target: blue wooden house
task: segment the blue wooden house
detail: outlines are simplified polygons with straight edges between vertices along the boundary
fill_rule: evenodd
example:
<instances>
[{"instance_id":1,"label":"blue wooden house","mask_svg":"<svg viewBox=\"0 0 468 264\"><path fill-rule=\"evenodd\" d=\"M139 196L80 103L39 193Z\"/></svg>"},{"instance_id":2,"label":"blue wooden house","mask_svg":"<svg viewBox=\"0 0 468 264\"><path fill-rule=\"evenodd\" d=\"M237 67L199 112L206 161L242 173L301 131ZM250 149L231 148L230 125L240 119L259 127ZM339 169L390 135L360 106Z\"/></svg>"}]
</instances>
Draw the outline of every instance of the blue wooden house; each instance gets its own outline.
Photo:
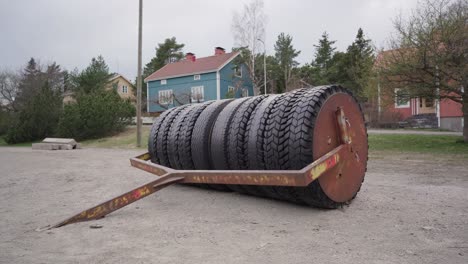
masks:
<instances>
[{"instance_id":1,"label":"blue wooden house","mask_svg":"<svg viewBox=\"0 0 468 264\"><path fill-rule=\"evenodd\" d=\"M206 102L204 101L232 98L244 97L253 95L253 85L246 65L238 63L239 52L226 53L224 49L216 46L214 55L197 59L193 53L187 53L185 60L167 64L163 67L146 78L145 81L147 85L147 100L148 112L160 112L170 108L184 104Z\"/></svg>"}]
</instances>

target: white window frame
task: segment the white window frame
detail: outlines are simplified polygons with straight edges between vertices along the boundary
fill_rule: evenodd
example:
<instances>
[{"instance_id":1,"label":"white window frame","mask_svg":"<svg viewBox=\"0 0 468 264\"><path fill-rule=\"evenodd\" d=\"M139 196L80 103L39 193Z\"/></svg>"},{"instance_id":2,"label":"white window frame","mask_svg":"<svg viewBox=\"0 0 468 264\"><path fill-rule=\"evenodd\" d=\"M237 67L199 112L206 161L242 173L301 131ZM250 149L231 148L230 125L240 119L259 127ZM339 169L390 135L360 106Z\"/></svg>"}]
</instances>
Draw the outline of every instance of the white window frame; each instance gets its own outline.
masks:
<instances>
[{"instance_id":1,"label":"white window frame","mask_svg":"<svg viewBox=\"0 0 468 264\"><path fill-rule=\"evenodd\" d=\"M248 97L249 96L249 92L248 88L243 88L242 93L242 97Z\"/></svg>"},{"instance_id":2,"label":"white window frame","mask_svg":"<svg viewBox=\"0 0 468 264\"><path fill-rule=\"evenodd\" d=\"M197 74L198 75L194 75L194 80L201 80L201 75Z\"/></svg>"},{"instance_id":3,"label":"white window frame","mask_svg":"<svg viewBox=\"0 0 468 264\"><path fill-rule=\"evenodd\" d=\"M242 78L242 67L240 64L238 67L237 65L234 69L234 76L237 77ZM236 73L240 73L239 75Z\"/></svg>"},{"instance_id":4,"label":"white window frame","mask_svg":"<svg viewBox=\"0 0 468 264\"><path fill-rule=\"evenodd\" d=\"M410 100L411 102L410 98L407 98L407 102L404 104L398 104L398 91L403 90L399 88L395 88L395 108L409 108L410 106Z\"/></svg>"},{"instance_id":5,"label":"white window frame","mask_svg":"<svg viewBox=\"0 0 468 264\"><path fill-rule=\"evenodd\" d=\"M167 89L169 90L160 90L158 93L158 100L159 104L164 105L165 105L173 104L173 90L171 89Z\"/></svg>"},{"instance_id":6,"label":"white window frame","mask_svg":"<svg viewBox=\"0 0 468 264\"><path fill-rule=\"evenodd\" d=\"M123 93L127 94L128 92L128 86L124 85L122 85L122 93Z\"/></svg>"},{"instance_id":7,"label":"white window frame","mask_svg":"<svg viewBox=\"0 0 468 264\"><path fill-rule=\"evenodd\" d=\"M167 84L167 80L165 79L163 80L161 80L160 83L162 85L166 85Z\"/></svg>"},{"instance_id":8,"label":"white window frame","mask_svg":"<svg viewBox=\"0 0 468 264\"><path fill-rule=\"evenodd\" d=\"M228 86L228 88L227 92L229 93L232 92L230 91L235 92L235 87L232 86Z\"/></svg>"},{"instance_id":9,"label":"white window frame","mask_svg":"<svg viewBox=\"0 0 468 264\"><path fill-rule=\"evenodd\" d=\"M203 102L204 100L204 86L193 86L195 87L191 87L191 102L194 103ZM201 94L201 98L199 99L193 96L197 94Z\"/></svg>"}]
</instances>

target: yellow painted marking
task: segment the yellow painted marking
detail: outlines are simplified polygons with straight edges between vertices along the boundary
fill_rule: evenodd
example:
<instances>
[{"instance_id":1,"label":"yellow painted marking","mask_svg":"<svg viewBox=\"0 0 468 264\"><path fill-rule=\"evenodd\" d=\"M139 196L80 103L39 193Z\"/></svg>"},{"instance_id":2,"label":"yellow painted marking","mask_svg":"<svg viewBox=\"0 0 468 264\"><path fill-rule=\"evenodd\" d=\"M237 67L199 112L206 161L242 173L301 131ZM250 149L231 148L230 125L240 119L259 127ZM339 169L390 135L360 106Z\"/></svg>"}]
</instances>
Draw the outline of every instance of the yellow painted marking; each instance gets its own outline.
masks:
<instances>
[{"instance_id":1,"label":"yellow painted marking","mask_svg":"<svg viewBox=\"0 0 468 264\"><path fill-rule=\"evenodd\" d=\"M317 179L317 178L329 169L334 166L339 162L339 156L340 155L336 154L319 164L311 170L310 174L313 180Z\"/></svg>"}]
</instances>

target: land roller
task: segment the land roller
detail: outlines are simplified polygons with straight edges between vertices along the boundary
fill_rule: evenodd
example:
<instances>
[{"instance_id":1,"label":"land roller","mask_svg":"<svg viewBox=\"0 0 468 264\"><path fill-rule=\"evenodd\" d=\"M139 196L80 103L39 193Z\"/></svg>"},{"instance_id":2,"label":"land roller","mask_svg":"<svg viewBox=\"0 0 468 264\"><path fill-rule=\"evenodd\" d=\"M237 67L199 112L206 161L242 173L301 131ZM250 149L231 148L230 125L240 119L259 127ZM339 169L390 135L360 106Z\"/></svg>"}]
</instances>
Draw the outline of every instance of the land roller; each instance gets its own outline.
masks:
<instances>
[{"instance_id":1,"label":"land roller","mask_svg":"<svg viewBox=\"0 0 468 264\"><path fill-rule=\"evenodd\" d=\"M179 106L165 111L154 121L149 137L148 152L131 159L131 165L159 176L153 181L84 211L53 226L58 227L71 223L100 218L116 210L175 183L181 183L223 191L232 191L310 206L324 208L338 208L351 202L359 191L365 176L368 156L367 132L361 108L356 99L347 89L335 85L297 89L283 94L263 95L237 99L229 99Z\"/></svg>"}]
</instances>

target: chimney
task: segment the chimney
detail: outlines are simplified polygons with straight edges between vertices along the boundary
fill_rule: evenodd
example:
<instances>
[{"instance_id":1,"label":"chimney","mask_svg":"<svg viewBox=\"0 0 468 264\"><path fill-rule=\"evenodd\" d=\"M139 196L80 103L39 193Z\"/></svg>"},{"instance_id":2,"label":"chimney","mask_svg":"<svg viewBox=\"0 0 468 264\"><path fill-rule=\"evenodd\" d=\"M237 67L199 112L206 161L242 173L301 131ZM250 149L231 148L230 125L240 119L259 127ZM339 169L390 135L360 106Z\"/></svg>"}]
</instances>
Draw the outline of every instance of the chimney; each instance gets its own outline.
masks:
<instances>
[{"instance_id":1,"label":"chimney","mask_svg":"<svg viewBox=\"0 0 468 264\"><path fill-rule=\"evenodd\" d=\"M215 54L216 56L219 55L225 54L225 49L221 47L215 47Z\"/></svg>"},{"instance_id":2,"label":"chimney","mask_svg":"<svg viewBox=\"0 0 468 264\"><path fill-rule=\"evenodd\" d=\"M191 61L194 62L196 61L196 57L194 53L189 52L188 54L187 52L185 57L187 61Z\"/></svg>"}]
</instances>

